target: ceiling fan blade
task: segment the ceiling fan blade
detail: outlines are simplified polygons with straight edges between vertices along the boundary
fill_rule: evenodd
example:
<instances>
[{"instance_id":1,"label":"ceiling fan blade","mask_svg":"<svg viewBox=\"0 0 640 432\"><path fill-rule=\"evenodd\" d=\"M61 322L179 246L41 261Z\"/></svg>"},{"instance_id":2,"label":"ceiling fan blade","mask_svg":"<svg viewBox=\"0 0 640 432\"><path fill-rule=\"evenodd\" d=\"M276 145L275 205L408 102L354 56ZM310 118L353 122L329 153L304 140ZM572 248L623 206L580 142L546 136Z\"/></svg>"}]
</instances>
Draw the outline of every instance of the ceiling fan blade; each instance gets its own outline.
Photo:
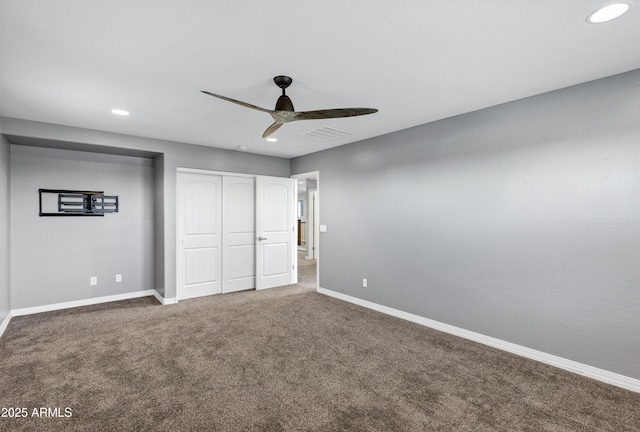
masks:
<instances>
[{"instance_id":1,"label":"ceiling fan blade","mask_svg":"<svg viewBox=\"0 0 640 432\"><path fill-rule=\"evenodd\" d=\"M267 138L281 127L285 123L300 120L329 119L358 116L376 113L379 109L369 108L348 108L330 109L296 112L290 99L285 93L286 88L292 83L292 78L283 75L274 77L274 82L282 91L282 95L279 97L274 110L267 109L234 99L202 90L201 92L208 95L242 106L270 114L275 122L265 130L262 137Z\"/></svg>"},{"instance_id":2,"label":"ceiling fan blade","mask_svg":"<svg viewBox=\"0 0 640 432\"><path fill-rule=\"evenodd\" d=\"M213 93L206 91L201 91L202 93L221 99L240 105L249 108L257 110L268 113L272 113L274 111L267 109L263 108L244 102Z\"/></svg>"},{"instance_id":3,"label":"ceiling fan blade","mask_svg":"<svg viewBox=\"0 0 640 432\"><path fill-rule=\"evenodd\" d=\"M372 114L378 112L378 109L368 108L341 108L339 109L330 109L310 111L296 112L292 115L290 121L299 120L326 119L348 117Z\"/></svg>"},{"instance_id":4,"label":"ceiling fan blade","mask_svg":"<svg viewBox=\"0 0 640 432\"><path fill-rule=\"evenodd\" d=\"M262 136L262 138L266 138L269 136L281 127L283 123L278 121L275 121L273 124L266 129Z\"/></svg>"}]
</instances>

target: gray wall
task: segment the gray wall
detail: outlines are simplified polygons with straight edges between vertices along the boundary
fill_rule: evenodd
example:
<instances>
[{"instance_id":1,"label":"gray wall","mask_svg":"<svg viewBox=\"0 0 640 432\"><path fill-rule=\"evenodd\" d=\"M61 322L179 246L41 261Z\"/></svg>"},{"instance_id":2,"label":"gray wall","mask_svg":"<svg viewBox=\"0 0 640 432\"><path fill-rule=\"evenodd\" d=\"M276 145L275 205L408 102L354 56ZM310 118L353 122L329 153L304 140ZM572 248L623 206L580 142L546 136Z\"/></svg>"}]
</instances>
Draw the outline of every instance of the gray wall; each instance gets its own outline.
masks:
<instances>
[{"instance_id":1,"label":"gray wall","mask_svg":"<svg viewBox=\"0 0 640 432\"><path fill-rule=\"evenodd\" d=\"M156 245L154 253L154 286L157 292L164 296L165 294L165 283L164 279L165 275L164 269L165 257L165 233L164 210L165 206L164 189L164 155L161 154L154 159L154 184L155 188L154 193L154 242Z\"/></svg>"},{"instance_id":2,"label":"gray wall","mask_svg":"<svg viewBox=\"0 0 640 432\"><path fill-rule=\"evenodd\" d=\"M239 173L259 174L285 177L289 177L289 160L286 159L218 149L175 142L138 137L11 118L0 118L0 129L12 144L70 149L94 152L111 153L154 158L155 180L155 229L154 236L155 252L154 285L158 292L166 298L175 298L176 294L176 171L178 167L196 168Z\"/></svg>"},{"instance_id":3,"label":"gray wall","mask_svg":"<svg viewBox=\"0 0 640 432\"><path fill-rule=\"evenodd\" d=\"M17 309L153 289L154 267L154 162L150 159L45 148L11 145L11 304L13 309ZM120 212L98 217L38 217L38 188L104 191L107 195L119 195ZM98 284L90 287L89 280L91 276L98 276ZM122 274L123 282L115 283L115 274Z\"/></svg>"},{"instance_id":4,"label":"gray wall","mask_svg":"<svg viewBox=\"0 0 640 432\"><path fill-rule=\"evenodd\" d=\"M321 194L321 223L327 225L327 232L321 234L320 283L322 287L638 379L640 378L640 153L640 70L635 71L448 119L291 160L291 174L320 170ZM362 278L368 278L368 288L362 288Z\"/></svg>"},{"instance_id":5,"label":"gray wall","mask_svg":"<svg viewBox=\"0 0 640 432\"><path fill-rule=\"evenodd\" d=\"M9 277L10 273L9 258L9 160L9 144L0 134L0 324L4 321L8 315L10 310L10 306Z\"/></svg>"}]
</instances>

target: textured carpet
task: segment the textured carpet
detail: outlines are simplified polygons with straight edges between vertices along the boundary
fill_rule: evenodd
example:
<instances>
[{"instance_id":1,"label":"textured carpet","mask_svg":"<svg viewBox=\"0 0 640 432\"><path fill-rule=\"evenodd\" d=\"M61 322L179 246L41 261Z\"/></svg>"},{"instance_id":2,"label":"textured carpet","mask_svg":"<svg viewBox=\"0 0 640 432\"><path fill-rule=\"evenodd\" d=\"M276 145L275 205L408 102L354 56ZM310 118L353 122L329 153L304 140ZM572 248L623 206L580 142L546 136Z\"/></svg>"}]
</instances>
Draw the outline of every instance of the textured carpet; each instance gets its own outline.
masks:
<instances>
[{"instance_id":1,"label":"textured carpet","mask_svg":"<svg viewBox=\"0 0 640 432\"><path fill-rule=\"evenodd\" d=\"M298 251L298 285L310 288L317 288L317 264L316 260L305 260L305 253L301 251Z\"/></svg>"},{"instance_id":2,"label":"textured carpet","mask_svg":"<svg viewBox=\"0 0 640 432\"><path fill-rule=\"evenodd\" d=\"M637 431L640 424L640 395L536 362L327 297L300 285L261 291L250 291L183 301L173 306L160 306L153 297L13 318L0 342L0 407L26 407L29 414L26 418L0 418L0 431L422 431ZM43 407L62 416L43 418L31 414Z\"/></svg>"}]
</instances>

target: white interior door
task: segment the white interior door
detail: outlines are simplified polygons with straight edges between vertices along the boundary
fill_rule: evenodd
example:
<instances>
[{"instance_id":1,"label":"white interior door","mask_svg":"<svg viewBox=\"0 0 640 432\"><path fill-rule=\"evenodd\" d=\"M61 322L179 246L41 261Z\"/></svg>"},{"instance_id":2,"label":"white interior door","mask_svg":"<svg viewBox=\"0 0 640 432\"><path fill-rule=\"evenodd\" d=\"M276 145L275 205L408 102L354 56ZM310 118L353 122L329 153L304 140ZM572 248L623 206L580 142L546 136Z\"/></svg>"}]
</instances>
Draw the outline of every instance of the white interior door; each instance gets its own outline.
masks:
<instances>
[{"instance_id":1,"label":"white interior door","mask_svg":"<svg viewBox=\"0 0 640 432\"><path fill-rule=\"evenodd\" d=\"M177 217L178 251L177 280L177 296L178 300L220 293L221 289L221 243L222 239L221 226L221 204L222 176L197 173L178 172L177 191L178 202Z\"/></svg>"},{"instance_id":2,"label":"white interior door","mask_svg":"<svg viewBox=\"0 0 640 432\"><path fill-rule=\"evenodd\" d=\"M296 261L297 255L297 218L296 214L297 194L297 179L257 176L256 183L256 290L297 283Z\"/></svg>"},{"instance_id":3,"label":"white interior door","mask_svg":"<svg viewBox=\"0 0 640 432\"><path fill-rule=\"evenodd\" d=\"M311 223L307 226L308 232L308 238L311 246L308 250L307 255L307 259L317 259L317 253L318 249L317 244L318 234L317 236L318 228L318 208L319 210L318 201L318 195L317 190L309 191L309 196L308 201L310 202L308 216L310 217Z\"/></svg>"},{"instance_id":4,"label":"white interior door","mask_svg":"<svg viewBox=\"0 0 640 432\"><path fill-rule=\"evenodd\" d=\"M256 199L255 190L255 179L246 177L223 176L223 212L222 221L223 239L222 258L223 274L222 292L226 293L255 288L256 260L255 203Z\"/></svg>"}]
</instances>

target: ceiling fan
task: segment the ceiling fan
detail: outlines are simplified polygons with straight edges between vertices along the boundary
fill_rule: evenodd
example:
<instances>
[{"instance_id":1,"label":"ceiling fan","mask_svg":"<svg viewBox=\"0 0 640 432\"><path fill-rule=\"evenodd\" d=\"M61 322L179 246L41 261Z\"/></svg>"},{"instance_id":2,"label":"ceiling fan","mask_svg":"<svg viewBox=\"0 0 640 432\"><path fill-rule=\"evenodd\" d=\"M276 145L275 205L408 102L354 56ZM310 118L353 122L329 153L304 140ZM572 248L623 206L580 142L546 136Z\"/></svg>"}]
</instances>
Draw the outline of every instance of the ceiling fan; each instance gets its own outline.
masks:
<instances>
[{"instance_id":1,"label":"ceiling fan","mask_svg":"<svg viewBox=\"0 0 640 432\"><path fill-rule=\"evenodd\" d=\"M287 76L276 76L274 79L275 84L282 89L282 95L279 97L273 110L263 108L244 102L202 90L202 93L253 109L268 113L272 116L275 122L265 130L262 137L266 138L280 128L284 123L301 120L327 119L336 118L357 116L375 113L379 110L372 108L349 108L329 109L309 111L295 111L292 102L285 92L285 89L290 86L293 80Z\"/></svg>"}]
</instances>

